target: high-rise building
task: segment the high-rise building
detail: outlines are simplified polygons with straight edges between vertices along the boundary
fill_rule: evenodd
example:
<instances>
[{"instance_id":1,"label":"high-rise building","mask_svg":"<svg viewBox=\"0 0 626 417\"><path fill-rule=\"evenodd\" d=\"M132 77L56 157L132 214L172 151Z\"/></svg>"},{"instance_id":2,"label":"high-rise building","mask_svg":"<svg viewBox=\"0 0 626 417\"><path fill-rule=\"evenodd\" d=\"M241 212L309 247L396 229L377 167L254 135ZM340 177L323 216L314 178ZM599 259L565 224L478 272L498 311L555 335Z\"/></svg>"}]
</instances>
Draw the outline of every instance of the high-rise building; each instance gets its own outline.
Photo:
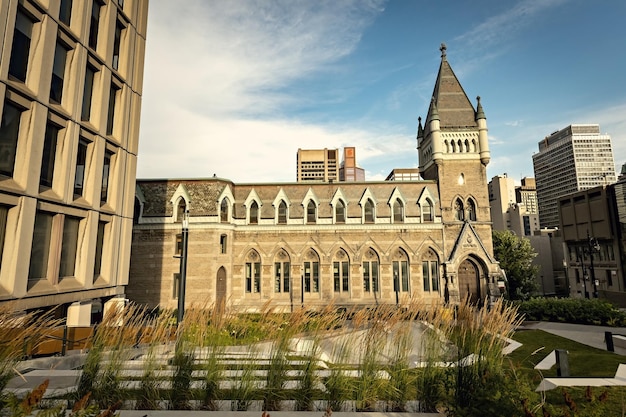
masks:
<instances>
[{"instance_id":1,"label":"high-rise building","mask_svg":"<svg viewBox=\"0 0 626 417\"><path fill-rule=\"evenodd\" d=\"M298 149L297 156L297 182L313 181L330 182L339 180L339 149L326 149Z\"/></svg>"},{"instance_id":2,"label":"high-rise building","mask_svg":"<svg viewBox=\"0 0 626 417\"><path fill-rule=\"evenodd\" d=\"M128 280L140 114L146 34L148 0L80 0L3 0L0 4L0 115L0 303L11 302L15 309L42 309L59 305L58 316L68 316L68 324L89 324L93 313L96 318L108 300L115 302L123 297Z\"/></svg>"},{"instance_id":3,"label":"high-rise building","mask_svg":"<svg viewBox=\"0 0 626 417\"><path fill-rule=\"evenodd\" d=\"M358 166L356 162L356 151L355 147L345 147L344 150L343 160L340 165L339 172L339 181L345 182L358 181L365 181L365 173L364 169Z\"/></svg>"},{"instance_id":4,"label":"high-rise building","mask_svg":"<svg viewBox=\"0 0 626 417\"><path fill-rule=\"evenodd\" d=\"M529 236L539 229L539 224L536 201L536 190L534 186L534 178L522 178L521 182L522 186L516 186L513 179L508 177L506 173L492 178L488 185L490 202L491 216L494 230L510 230L514 232L519 236Z\"/></svg>"},{"instance_id":5,"label":"high-rise building","mask_svg":"<svg viewBox=\"0 0 626 417\"><path fill-rule=\"evenodd\" d=\"M612 183L616 180L614 160L610 136L606 134L601 134L599 124L573 124L546 137L538 143L540 151L532 156L536 181L539 212L541 227L555 228L559 226L558 201L559 197L578 191Z\"/></svg>"}]
</instances>

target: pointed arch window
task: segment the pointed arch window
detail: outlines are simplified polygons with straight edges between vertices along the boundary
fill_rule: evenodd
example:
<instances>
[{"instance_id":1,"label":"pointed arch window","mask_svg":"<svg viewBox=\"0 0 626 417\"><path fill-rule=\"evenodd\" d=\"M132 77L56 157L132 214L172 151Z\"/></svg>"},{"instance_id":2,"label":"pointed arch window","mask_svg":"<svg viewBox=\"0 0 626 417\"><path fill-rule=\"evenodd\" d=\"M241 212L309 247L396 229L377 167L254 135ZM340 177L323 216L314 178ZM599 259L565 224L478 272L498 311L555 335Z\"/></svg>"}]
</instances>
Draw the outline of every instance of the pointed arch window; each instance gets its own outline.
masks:
<instances>
[{"instance_id":1,"label":"pointed arch window","mask_svg":"<svg viewBox=\"0 0 626 417\"><path fill-rule=\"evenodd\" d=\"M287 224L287 206L284 200L281 200L281 201L278 208L278 224Z\"/></svg>"},{"instance_id":2,"label":"pointed arch window","mask_svg":"<svg viewBox=\"0 0 626 417\"><path fill-rule=\"evenodd\" d=\"M256 251L251 251L248 255L246 260L245 269L245 285L246 293L260 293L261 272L261 268L260 257Z\"/></svg>"},{"instance_id":3,"label":"pointed arch window","mask_svg":"<svg viewBox=\"0 0 626 417\"><path fill-rule=\"evenodd\" d=\"M187 204L184 198L180 198L177 205L176 210L176 217L175 222L178 223L182 223L184 216Z\"/></svg>"},{"instance_id":4,"label":"pointed arch window","mask_svg":"<svg viewBox=\"0 0 626 417\"><path fill-rule=\"evenodd\" d=\"M311 249L306 256L303 267L303 291L306 293L319 293L319 257L315 251Z\"/></svg>"},{"instance_id":5,"label":"pointed arch window","mask_svg":"<svg viewBox=\"0 0 626 417\"><path fill-rule=\"evenodd\" d=\"M290 275L290 260L288 254L284 250L280 250L276 256L274 263L274 291L277 293L289 293L290 289L290 284L291 280Z\"/></svg>"},{"instance_id":6,"label":"pointed arch window","mask_svg":"<svg viewBox=\"0 0 626 417\"><path fill-rule=\"evenodd\" d=\"M336 205L335 208L335 222L337 223L344 224L346 221L346 206L345 204L342 200L338 200Z\"/></svg>"},{"instance_id":7,"label":"pointed arch window","mask_svg":"<svg viewBox=\"0 0 626 417\"><path fill-rule=\"evenodd\" d=\"M252 224L258 224L259 220L259 207L257 202L253 201L250 206L249 211L249 223Z\"/></svg>"},{"instance_id":8,"label":"pointed arch window","mask_svg":"<svg viewBox=\"0 0 626 417\"><path fill-rule=\"evenodd\" d=\"M367 223L374 223L375 214L374 205L372 201L373 200L368 199L365 204L364 207L364 222Z\"/></svg>"},{"instance_id":9,"label":"pointed arch window","mask_svg":"<svg viewBox=\"0 0 626 417\"><path fill-rule=\"evenodd\" d=\"M404 220L404 205L401 200L397 198L393 206L393 219L394 223L397 222L403 222Z\"/></svg>"},{"instance_id":10,"label":"pointed arch window","mask_svg":"<svg viewBox=\"0 0 626 417\"><path fill-rule=\"evenodd\" d=\"M227 223L229 218L229 202L227 198L224 198L221 203L220 206L220 222L225 223Z\"/></svg>"},{"instance_id":11,"label":"pointed arch window","mask_svg":"<svg viewBox=\"0 0 626 417\"><path fill-rule=\"evenodd\" d=\"M409 268L408 257L406 253L402 249L398 249L393 256L392 264L393 276L393 284L395 292L409 292Z\"/></svg>"},{"instance_id":12,"label":"pointed arch window","mask_svg":"<svg viewBox=\"0 0 626 417\"><path fill-rule=\"evenodd\" d=\"M474 200L470 198L469 200L468 198L467 205L468 217L470 221L476 221L476 206Z\"/></svg>"},{"instance_id":13,"label":"pointed arch window","mask_svg":"<svg viewBox=\"0 0 626 417\"><path fill-rule=\"evenodd\" d=\"M464 207L463 203L460 199L456 199L454 207L455 215L455 220L462 221L465 219L464 212Z\"/></svg>"},{"instance_id":14,"label":"pointed arch window","mask_svg":"<svg viewBox=\"0 0 626 417\"><path fill-rule=\"evenodd\" d=\"M376 253L373 249L369 249L366 253L362 264L363 278L363 288L366 293L379 291L379 264L378 257Z\"/></svg>"},{"instance_id":15,"label":"pointed arch window","mask_svg":"<svg viewBox=\"0 0 626 417\"><path fill-rule=\"evenodd\" d=\"M426 199L421 206L422 222L432 222L433 220L433 207L432 202L428 199Z\"/></svg>"},{"instance_id":16,"label":"pointed arch window","mask_svg":"<svg viewBox=\"0 0 626 417\"><path fill-rule=\"evenodd\" d=\"M338 293L343 292L349 292L349 260L346 253L343 249L336 252L333 262L334 292Z\"/></svg>"},{"instance_id":17,"label":"pointed arch window","mask_svg":"<svg viewBox=\"0 0 626 417\"><path fill-rule=\"evenodd\" d=\"M308 204L307 205L307 223L316 223L317 214L316 209L317 208L315 203L313 200L309 200Z\"/></svg>"},{"instance_id":18,"label":"pointed arch window","mask_svg":"<svg viewBox=\"0 0 626 417\"><path fill-rule=\"evenodd\" d=\"M439 292L439 264L437 256L431 248L425 255L422 262L422 267L423 289L426 292Z\"/></svg>"}]
</instances>

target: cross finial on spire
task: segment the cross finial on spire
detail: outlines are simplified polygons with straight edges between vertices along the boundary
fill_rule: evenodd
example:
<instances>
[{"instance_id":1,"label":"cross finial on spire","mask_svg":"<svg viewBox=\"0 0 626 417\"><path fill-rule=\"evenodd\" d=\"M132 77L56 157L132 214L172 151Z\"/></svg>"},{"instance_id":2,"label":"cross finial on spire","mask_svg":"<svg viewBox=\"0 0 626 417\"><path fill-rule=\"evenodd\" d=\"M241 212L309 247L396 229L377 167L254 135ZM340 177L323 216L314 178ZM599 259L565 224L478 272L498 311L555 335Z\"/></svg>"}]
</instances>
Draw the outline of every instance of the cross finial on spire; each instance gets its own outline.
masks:
<instances>
[{"instance_id":1,"label":"cross finial on spire","mask_svg":"<svg viewBox=\"0 0 626 417\"><path fill-rule=\"evenodd\" d=\"M441 53L441 58L446 57L446 53L447 47L445 43L441 43L440 49Z\"/></svg>"}]
</instances>

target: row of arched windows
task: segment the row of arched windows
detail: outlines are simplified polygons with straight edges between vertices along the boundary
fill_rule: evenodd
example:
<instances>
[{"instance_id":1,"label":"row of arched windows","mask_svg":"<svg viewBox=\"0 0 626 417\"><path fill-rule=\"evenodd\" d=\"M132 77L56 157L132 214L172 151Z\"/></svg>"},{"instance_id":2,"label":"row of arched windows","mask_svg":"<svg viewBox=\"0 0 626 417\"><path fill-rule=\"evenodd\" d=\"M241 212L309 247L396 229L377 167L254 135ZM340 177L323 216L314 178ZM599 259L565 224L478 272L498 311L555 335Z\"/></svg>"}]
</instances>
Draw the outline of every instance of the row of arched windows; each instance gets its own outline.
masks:
<instances>
[{"instance_id":1,"label":"row of arched windows","mask_svg":"<svg viewBox=\"0 0 626 417\"><path fill-rule=\"evenodd\" d=\"M335 293L348 295L355 286L360 286L364 294L376 295L380 292L382 282L387 279L396 293L407 293L411 292L410 267L407 254L403 249L399 249L392 255L391 266L391 274L387 276L381 276L379 255L375 250L370 248L363 254L358 276L354 276L351 262L347 253L344 249L337 249L331 261L331 269L330 283ZM261 258L255 250L250 250L245 258L244 277L244 289L247 294L261 293L264 288L272 288L273 293L289 293L294 290L293 279L300 280L299 286L302 293L320 293L322 282L320 258L315 249L310 249L304 254L298 277L292 275L291 257L284 248L274 256L271 275L267 276L262 275L262 263ZM440 278L438 258L433 250L429 249L424 256L422 262L422 291L430 293L440 293ZM270 285L262 285L262 281L267 279L271 280Z\"/></svg>"},{"instance_id":2,"label":"row of arched windows","mask_svg":"<svg viewBox=\"0 0 626 417\"><path fill-rule=\"evenodd\" d=\"M461 198L456 198L454 207L455 213L455 219L459 221L463 221L467 220L472 221L476 221L476 204L472 198L467 199L465 204Z\"/></svg>"},{"instance_id":3,"label":"row of arched windows","mask_svg":"<svg viewBox=\"0 0 626 417\"><path fill-rule=\"evenodd\" d=\"M346 223L347 217L347 204L339 198L334 205L334 214L333 223L338 224L342 224ZM376 215L375 203L371 199L367 199L363 205L362 210L362 219L363 223L375 223ZM392 204L392 216L393 222L403 222L405 219L405 204L400 198L396 198ZM306 205L306 209L305 216L307 224L316 224L318 217L318 205L314 200L310 199ZM289 216L289 211L287 203L281 199L275 212L277 224L287 224ZM260 213L258 201L253 200L248 207L247 220L248 224L258 224L260 219ZM422 219L423 222L433 222L433 202L427 198L420 204ZM220 206L220 221L224 223L229 222L232 206L227 197L222 199Z\"/></svg>"}]
</instances>

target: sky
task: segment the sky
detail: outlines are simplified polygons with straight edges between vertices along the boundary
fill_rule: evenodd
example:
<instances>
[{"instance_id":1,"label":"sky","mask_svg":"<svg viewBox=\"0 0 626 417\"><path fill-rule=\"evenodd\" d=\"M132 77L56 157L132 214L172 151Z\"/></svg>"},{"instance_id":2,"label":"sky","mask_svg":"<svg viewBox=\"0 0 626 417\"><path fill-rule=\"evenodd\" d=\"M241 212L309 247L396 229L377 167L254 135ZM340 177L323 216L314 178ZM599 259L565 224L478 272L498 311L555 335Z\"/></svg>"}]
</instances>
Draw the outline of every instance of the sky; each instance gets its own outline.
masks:
<instances>
[{"instance_id":1,"label":"sky","mask_svg":"<svg viewBox=\"0 0 626 417\"><path fill-rule=\"evenodd\" d=\"M448 60L473 104L479 95L487 118L491 158L487 171L488 178L506 173L516 180L533 176L532 154L538 151L538 142L555 131L574 123L598 123L602 133L611 134L617 173L626 162L626 0L446 0L150 0L149 11L137 178L205 178L215 176L238 182L295 182L297 149L356 147L357 164L366 170L366 180L383 180L392 169L418 167L416 134L419 115L425 119L441 58L440 45L446 43Z\"/></svg>"}]
</instances>

